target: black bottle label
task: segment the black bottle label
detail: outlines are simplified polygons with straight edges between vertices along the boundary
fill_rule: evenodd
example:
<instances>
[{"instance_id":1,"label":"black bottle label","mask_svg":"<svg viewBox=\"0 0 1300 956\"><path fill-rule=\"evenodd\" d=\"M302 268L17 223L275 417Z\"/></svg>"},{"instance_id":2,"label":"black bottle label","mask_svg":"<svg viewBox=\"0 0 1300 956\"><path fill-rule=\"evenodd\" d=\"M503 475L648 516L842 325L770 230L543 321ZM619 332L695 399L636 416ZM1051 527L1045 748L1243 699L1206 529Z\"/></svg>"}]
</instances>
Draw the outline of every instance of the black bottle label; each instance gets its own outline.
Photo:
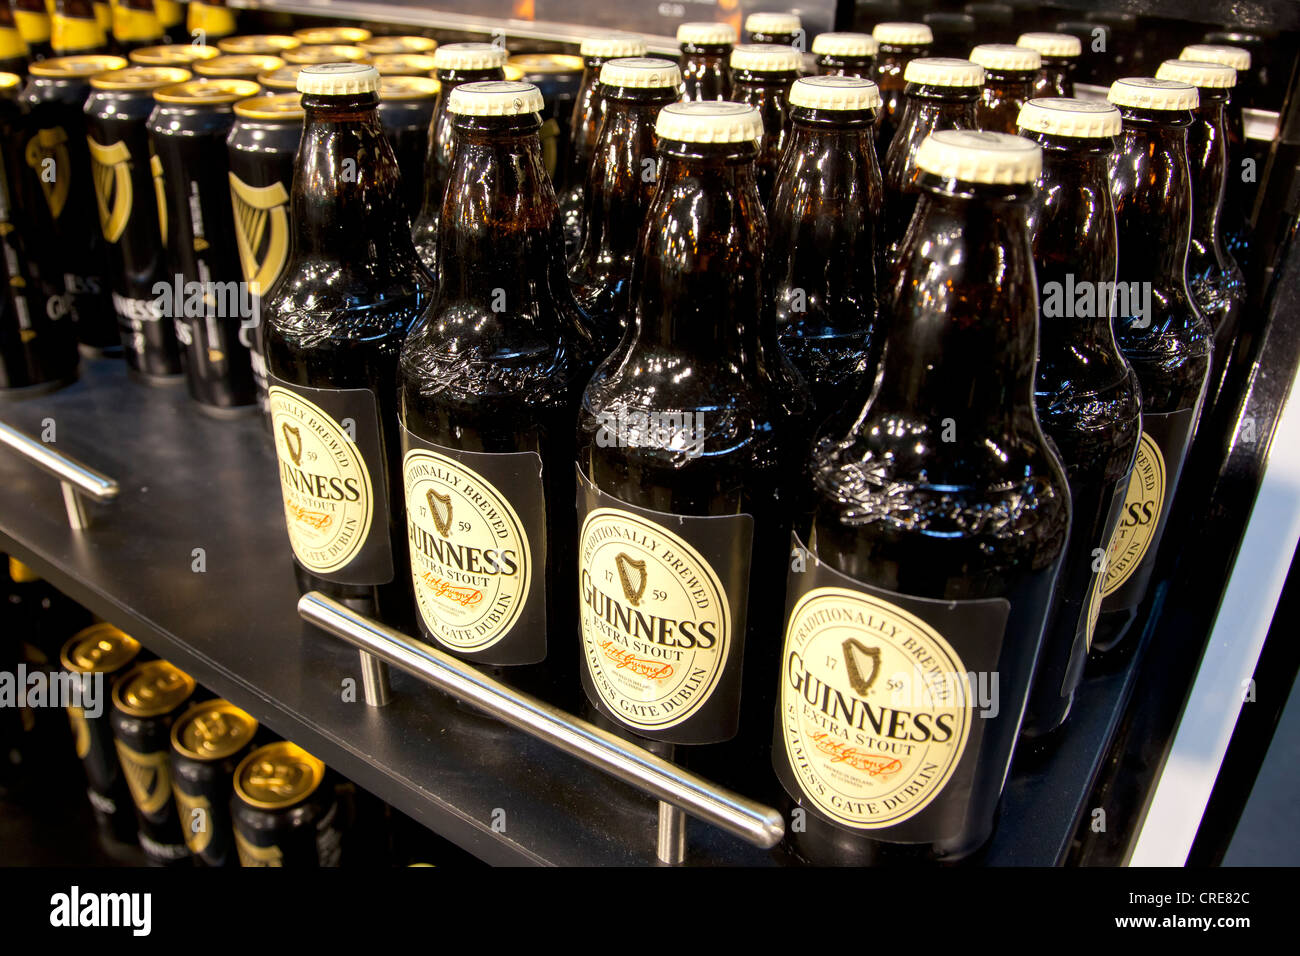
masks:
<instances>
[{"instance_id":1,"label":"black bottle label","mask_svg":"<svg viewBox=\"0 0 1300 956\"><path fill-rule=\"evenodd\" d=\"M1142 414L1142 432L1137 457L1129 482L1121 518L1108 547L1105 578L1100 593L1103 610L1130 608L1141 602L1154 569L1158 548L1195 422L1195 409L1186 409L1168 414Z\"/></svg>"},{"instance_id":2,"label":"black bottle label","mask_svg":"<svg viewBox=\"0 0 1300 956\"><path fill-rule=\"evenodd\" d=\"M738 728L745 627L754 521L751 515L683 516L645 509L605 494L578 469L580 627L583 645L583 687L592 705L637 733L653 739L685 744L717 743L732 738Z\"/></svg>"},{"instance_id":3,"label":"black bottle label","mask_svg":"<svg viewBox=\"0 0 1300 956\"><path fill-rule=\"evenodd\" d=\"M483 453L462 451L427 442L403 428L403 476L413 584L423 634L470 661L495 665L521 665L543 661L547 647L545 590L547 545L541 456L535 452Z\"/></svg>"},{"instance_id":4,"label":"black bottle label","mask_svg":"<svg viewBox=\"0 0 1300 956\"><path fill-rule=\"evenodd\" d=\"M927 843L957 835L967 826L968 800L986 721L999 713L996 670L1011 606L1005 598L944 602L909 596L866 585L823 564L793 535L793 561L787 589L787 623L782 650L778 712L774 731L773 764L785 790L811 813L845 830L888 842Z\"/></svg>"},{"instance_id":5,"label":"black bottle label","mask_svg":"<svg viewBox=\"0 0 1300 956\"><path fill-rule=\"evenodd\" d=\"M290 384L272 375L268 394L288 531L295 557L309 573L335 583L362 585L384 584L393 580L394 566L388 524L389 508L376 398L369 389L322 389Z\"/></svg>"}]
</instances>

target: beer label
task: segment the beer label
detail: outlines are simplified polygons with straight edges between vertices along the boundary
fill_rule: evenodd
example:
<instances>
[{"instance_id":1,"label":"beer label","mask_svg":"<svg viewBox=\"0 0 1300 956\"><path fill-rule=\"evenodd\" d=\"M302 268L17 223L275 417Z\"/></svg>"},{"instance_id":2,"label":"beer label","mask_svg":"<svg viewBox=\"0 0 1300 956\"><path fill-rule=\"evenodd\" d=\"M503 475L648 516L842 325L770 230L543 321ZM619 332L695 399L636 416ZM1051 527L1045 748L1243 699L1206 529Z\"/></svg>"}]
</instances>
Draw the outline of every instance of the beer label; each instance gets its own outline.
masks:
<instances>
[{"instance_id":1,"label":"beer label","mask_svg":"<svg viewBox=\"0 0 1300 956\"><path fill-rule=\"evenodd\" d=\"M287 261L289 242L288 193L284 183L277 182L261 187L250 186L232 172L229 176L237 244L243 275L252 293L258 296L265 295L282 272Z\"/></svg>"},{"instance_id":2,"label":"beer label","mask_svg":"<svg viewBox=\"0 0 1300 956\"><path fill-rule=\"evenodd\" d=\"M28 141L24 151L24 158L39 183L53 219L57 221L65 208L69 194L71 164L67 144L67 133L60 127L40 128Z\"/></svg>"},{"instance_id":3,"label":"beer label","mask_svg":"<svg viewBox=\"0 0 1300 956\"><path fill-rule=\"evenodd\" d=\"M51 45L56 57L105 45L106 40L103 25L96 19L85 20L66 16L56 12L51 15Z\"/></svg>"},{"instance_id":4,"label":"beer label","mask_svg":"<svg viewBox=\"0 0 1300 956\"><path fill-rule=\"evenodd\" d=\"M130 154L125 142L120 141L106 146L99 143L92 137L88 136L87 141L89 149L99 218L105 239L112 244L118 242L125 230L131 213L133 201Z\"/></svg>"},{"instance_id":5,"label":"beer label","mask_svg":"<svg viewBox=\"0 0 1300 956\"><path fill-rule=\"evenodd\" d=\"M476 662L498 665L530 664L544 660L547 647L545 591L546 565L546 528L541 456L534 452L499 454L466 452L426 442L403 427L403 472L412 579L423 633L436 642Z\"/></svg>"},{"instance_id":6,"label":"beer label","mask_svg":"<svg viewBox=\"0 0 1300 956\"><path fill-rule=\"evenodd\" d=\"M320 389L290 384L270 375L268 394L288 532L295 558L310 573L337 583L368 585L387 583L393 579L394 567L389 531L385 464L381 449L378 407L374 394L369 389Z\"/></svg>"},{"instance_id":7,"label":"beer label","mask_svg":"<svg viewBox=\"0 0 1300 956\"><path fill-rule=\"evenodd\" d=\"M1109 546L1102 572L1095 573L1088 603L1080 624L1086 651L1090 652L1097 622L1100 612L1106 576L1104 569L1109 564ZM1104 523L1102 541L1113 542L1115 534L1126 508L1128 488L1131 480L1131 474L1130 478L1117 483L1112 495L1112 500ZM1065 679L1068 684L1071 680L1072 676L1068 671ZM1076 648L1080 635L1076 634Z\"/></svg>"},{"instance_id":8,"label":"beer label","mask_svg":"<svg viewBox=\"0 0 1300 956\"><path fill-rule=\"evenodd\" d=\"M19 33L28 46L46 43L50 40L51 32L51 25L48 13L14 9L13 14L14 21Z\"/></svg>"},{"instance_id":9,"label":"beer label","mask_svg":"<svg viewBox=\"0 0 1300 956\"><path fill-rule=\"evenodd\" d=\"M114 39L119 43L145 42L152 41L161 42L162 30L160 18L154 9L142 10L127 7L121 4L114 4L112 11L112 31Z\"/></svg>"},{"instance_id":10,"label":"beer label","mask_svg":"<svg viewBox=\"0 0 1300 956\"><path fill-rule=\"evenodd\" d=\"M212 842L212 808L210 802L205 796L188 794L173 783L173 792L177 805L183 837L191 852L197 855L203 853Z\"/></svg>"},{"instance_id":11,"label":"beer label","mask_svg":"<svg viewBox=\"0 0 1300 956\"><path fill-rule=\"evenodd\" d=\"M712 743L730 739L737 731L753 527L753 516L682 516L641 508L603 493L578 469L580 627L583 644L583 685L588 697L598 709L643 736L678 743Z\"/></svg>"},{"instance_id":12,"label":"beer label","mask_svg":"<svg viewBox=\"0 0 1300 956\"><path fill-rule=\"evenodd\" d=\"M283 854L278 846L259 846L251 842L236 828L235 837L237 852L242 867L283 867Z\"/></svg>"},{"instance_id":13,"label":"beer label","mask_svg":"<svg viewBox=\"0 0 1300 956\"><path fill-rule=\"evenodd\" d=\"M968 796L984 730L974 686L975 672L995 670L1011 606L1005 599L942 601L912 597L864 584L816 560L793 535L794 551L807 559L792 565L787 591L787 620L781 657L779 709L774 731L773 764L785 789L803 806L829 822L852 832L890 830L876 838L905 843L928 842L955 835L966 825Z\"/></svg>"},{"instance_id":14,"label":"beer label","mask_svg":"<svg viewBox=\"0 0 1300 956\"><path fill-rule=\"evenodd\" d=\"M141 813L148 817L155 817L165 808L172 793L172 788L167 750L144 755L126 746L119 740L115 744L133 800Z\"/></svg>"},{"instance_id":15,"label":"beer label","mask_svg":"<svg viewBox=\"0 0 1300 956\"><path fill-rule=\"evenodd\" d=\"M0 58L9 59L27 56L27 47L18 29L7 27L0 27Z\"/></svg>"}]
</instances>

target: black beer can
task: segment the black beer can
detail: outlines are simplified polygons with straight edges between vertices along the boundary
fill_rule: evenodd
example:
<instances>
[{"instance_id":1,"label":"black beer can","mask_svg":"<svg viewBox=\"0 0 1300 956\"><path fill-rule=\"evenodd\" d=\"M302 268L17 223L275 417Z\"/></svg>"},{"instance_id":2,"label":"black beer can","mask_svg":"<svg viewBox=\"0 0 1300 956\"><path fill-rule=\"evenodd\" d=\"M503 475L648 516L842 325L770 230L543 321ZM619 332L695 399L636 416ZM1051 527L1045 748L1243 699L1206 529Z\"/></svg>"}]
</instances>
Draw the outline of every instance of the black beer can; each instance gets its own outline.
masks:
<instances>
[{"instance_id":1,"label":"black beer can","mask_svg":"<svg viewBox=\"0 0 1300 956\"><path fill-rule=\"evenodd\" d=\"M215 46L189 43L167 44L140 48L130 52L128 56L133 65L148 66L164 66L179 67L192 70L197 61L215 58L222 52Z\"/></svg>"},{"instance_id":2,"label":"black beer can","mask_svg":"<svg viewBox=\"0 0 1300 956\"><path fill-rule=\"evenodd\" d=\"M117 753L135 806L141 848L155 862L166 865L189 861L189 852L183 838L172 788L170 768L170 729L196 690L194 679L165 660L153 660L132 668L113 686L111 720Z\"/></svg>"},{"instance_id":3,"label":"black beer can","mask_svg":"<svg viewBox=\"0 0 1300 956\"><path fill-rule=\"evenodd\" d=\"M284 52L296 49L302 45L301 41L295 37L284 35L242 35L218 39L217 46L223 54L260 54L281 57Z\"/></svg>"},{"instance_id":4,"label":"black beer can","mask_svg":"<svg viewBox=\"0 0 1300 956\"><path fill-rule=\"evenodd\" d=\"M122 348L108 283L108 250L98 223L97 203L91 171L84 110L92 76L126 67L127 61L119 57L95 54L51 58L30 65L28 82L18 97L27 115L22 152L23 185L14 191L23 193L23 208L40 210L30 226L31 253L36 263L48 316L71 313L80 343L90 355L121 355Z\"/></svg>"},{"instance_id":5,"label":"black beer can","mask_svg":"<svg viewBox=\"0 0 1300 956\"><path fill-rule=\"evenodd\" d=\"M304 114L299 93L260 96L238 102L234 105L235 121L227 140L231 204L234 213L235 237L243 276L256 303L258 320L251 359L259 406L269 415L265 355L262 342L261 303L282 272L287 262L291 233L289 198Z\"/></svg>"},{"instance_id":6,"label":"black beer can","mask_svg":"<svg viewBox=\"0 0 1300 956\"><path fill-rule=\"evenodd\" d=\"M518 70L522 81L532 83L541 91L545 105L542 115L543 127L540 133L544 158L548 171L554 179L557 169L563 169L567 156L570 120L583 75L584 62L582 57L562 54L537 53L514 55L507 62L507 71Z\"/></svg>"},{"instance_id":7,"label":"black beer can","mask_svg":"<svg viewBox=\"0 0 1300 956\"><path fill-rule=\"evenodd\" d=\"M199 77L217 79L238 79L254 81L260 73L273 71L285 65L283 59L277 56L266 54L224 54L216 58L195 62L194 71Z\"/></svg>"},{"instance_id":8,"label":"black beer can","mask_svg":"<svg viewBox=\"0 0 1300 956\"><path fill-rule=\"evenodd\" d=\"M235 770L250 748L258 727L257 721L244 711L224 700L214 699L192 706L173 724L171 732L171 757L172 783L183 836L192 854L202 864L214 867L233 865L237 862L230 811Z\"/></svg>"},{"instance_id":9,"label":"black beer can","mask_svg":"<svg viewBox=\"0 0 1300 956\"><path fill-rule=\"evenodd\" d=\"M53 56L51 41L51 23L48 10L43 0L12 0L13 19L16 27L26 46L31 61L37 61Z\"/></svg>"},{"instance_id":10,"label":"black beer can","mask_svg":"<svg viewBox=\"0 0 1300 956\"><path fill-rule=\"evenodd\" d=\"M413 219L418 213L423 200L425 166L429 130L441 84L437 80L424 76L381 76L378 115L386 136L394 151L401 175L401 189L407 214Z\"/></svg>"},{"instance_id":11,"label":"black beer can","mask_svg":"<svg viewBox=\"0 0 1300 956\"><path fill-rule=\"evenodd\" d=\"M116 752L109 713L112 686L140 654L141 646L137 641L110 624L97 623L75 634L61 649L60 660L63 670L82 681L82 706L68 706L66 710L71 725L76 753L81 761L87 777L87 794L100 829L105 835L123 842L134 841L137 828L131 796ZM95 700L90 700L92 687Z\"/></svg>"},{"instance_id":12,"label":"black beer can","mask_svg":"<svg viewBox=\"0 0 1300 956\"><path fill-rule=\"evenodd\" d=\"M109 280L126 360L131 371L147 383L170 383L181 375L181 363L173 323L162 314L156 287L172 288L173 282L162 241L162 218L151 160L147 121L154 105L154 90L190 79L190 71L177 67L131 67L93 77L85 110L88 141L101 230L109 252Z\"/></svg>"},{"instance_id":13,"label":"black beer can","mask_svg":"<svg viewBox=\"0 0 1300 956\"><path fill-rule=\"evenodd\" d=\"M256 83L242 80L193 80L154 91L155 107L148 122L152 151L159 161L166 211L168 261L175 280L173 292L163 309L174 319L190 393L203 410L225 418L256 408L256 394L250 358L256 324L255 303L241 275L238 252L231 238L235 231L230 200L226 140L234 121L233 104L261 92Z\"/></svg>"},{"instance_id":14,"label":"black beer can","mask_svg":"<svg viewBox=\"0 0 1300 956\"><path fill-rule=\"evenodd\" d=\"M244 758L234 774L234 797L231 805L237 849L242 867L338 867L341 847L340 815L333 776L320 760L291 742L282 741L262 746Z\"/></svg>"}]
</instances>

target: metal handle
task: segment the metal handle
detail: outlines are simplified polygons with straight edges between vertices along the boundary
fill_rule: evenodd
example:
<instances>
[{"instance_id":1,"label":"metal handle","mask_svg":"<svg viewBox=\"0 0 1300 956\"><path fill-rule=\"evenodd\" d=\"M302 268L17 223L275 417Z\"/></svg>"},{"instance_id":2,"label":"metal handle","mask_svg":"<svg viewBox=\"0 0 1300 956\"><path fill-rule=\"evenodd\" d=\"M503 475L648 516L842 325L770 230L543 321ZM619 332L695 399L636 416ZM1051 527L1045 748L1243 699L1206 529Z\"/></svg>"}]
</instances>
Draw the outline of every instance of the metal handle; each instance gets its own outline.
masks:
<instances>
[{"instance_id":1,"label":"metal handle","mask_svg":"<svg viewBox=\"0 0 1300 956\"><path fill-rule=\"evenodd\" d=\"M299 598L299 616L353 645L485 711L500 720L638 788L652 796L762 848L774 847L784 835L784 824L778 811L716 786L635 745L533 697L518 692L486 676L472 666L353 611L313 590ZM664 861L679 862L684 839L684 822L661 809L660 820L667 818L671 832L660 836L661 859L665 849L678 858Z\"/></svg>"},{"instance_id":2,"label":"metal handle","mask_svg":"<svg viewBox=\"0 0 1300 956\"><path fill-rule=\"evenodd\" d=\"M119 485L115 480L0 421L0 442L10 447L39 467L57 478L60 482L70 526L76 530L84 530L89 524L79 493L84 494L99 502L111 501L119 494Z\"/></svg>"}]
</instances>

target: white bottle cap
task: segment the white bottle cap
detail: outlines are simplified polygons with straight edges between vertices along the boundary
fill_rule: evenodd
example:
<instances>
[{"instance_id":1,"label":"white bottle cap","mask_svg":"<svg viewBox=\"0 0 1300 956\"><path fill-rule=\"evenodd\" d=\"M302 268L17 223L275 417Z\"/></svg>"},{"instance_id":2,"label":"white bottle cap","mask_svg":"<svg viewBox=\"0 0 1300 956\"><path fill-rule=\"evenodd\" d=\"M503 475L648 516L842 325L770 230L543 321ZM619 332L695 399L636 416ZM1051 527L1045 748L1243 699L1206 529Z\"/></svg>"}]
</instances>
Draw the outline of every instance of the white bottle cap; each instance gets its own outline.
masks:
<instances>
[{"instance_id":1,"label":"white bottle cap","mask_svg":"<svg viewBox=\"0 0 1300 956\"><path fill-rule=\"evenodd\" d=\"M905 45L927 45L933 42L933 34L931 29L928 25L921 23L899 22L883 22L875 25L872 34L879 44L885 44L898 46Z\"/></svg>"},{"instance_id":2,"label":"white bottle cap","mask_svg":"<svg viewBox=\"0 0 1300 956\"><path fill-rule=\"evenodd\" d=\"M509 56L506 48L487 43L453 43L440 46L434 51L435 68L439 70L479 70L500 68L504 66Z\"/></svg>"},{"instance_id":3,"label":"white bottle cap","mask_svg":"<svg viewBox=\"0 0 1300 956\"><path fill-rule=\"evenodd\" d=\"M765 132L761 116L757 108L739 103L719 101L696 101L669 104L659 111L656 126L656 132L660 140L673 140L698 143L722 143L753 142L759 140Z\"/></svg>"},{"instance_id":4,"label":"white bottle cap","mask_svg":"<svg viewBox=\"0 0 1300 956\"><path fill-rule=\"evenodd\" d=\"M879 108L882 102L878 86L870 80L840 76L818 76L797 79L791 86L789 93L789 102L793 106L836 111L849 111Z\"/></svg>"},{"instance_id":5,"label":"white bottle cap","mask_svg":"<svg viewBox=\"0 0 1300 956\"><path fill-rule=\"evenodd\" d=\"M756 12L748 15L744 23L744 28L748 33L775 34L794 34L801 30L802 24L799 16L791 13L771 12Z\"/></svg>"},{"instance_id":6,"label":"white bottle cap","mask_svg":"<svg viewBox=\"0 0 1300 956\"><path fill-rule=\"evenodd\" d=\"M639 57L646 55L647 49L645 39L636 34L615 32L610 32L586 37L581 41L580 52L583 57L606 58Z\"/></svg>"},{"instance_id":7,"label":"white bottle cap","mask_svg":"<svg viewBox=\"0 0 1300 956\"><path fill-rule=\"evenodd\" d=\"M1075 98L1035 98L1022 105L1017 121L1020 130L1077 138L1110 138L1122 132L1122 119L1119 110L1109 103Z\"/></svg>"},{"instance_id":8,"label":"white bottle cap","mask_svg":"<svg viewBox=\"0 0 1300 956\"><path fill-rule=\"evenodd\" d=\"M944 130L927 136L918 149L915 162L920 170L946 178L975 183L1009 185L1035 183L1041 171L1041 146L1024 137L994 132L962 130Z\"/></svg>"},{"instance_id":9,"label":"white bottle cap","mask_svg":"<svg viewBox=\"0 0 1300 956\"><path fill-rule=\"evenodd\" d=\"M1199 104L1199 97L1196 87L1185 82L1142 77L1118 79L1111 86L1108 95L1109 102L1121 106L1154 110L1179 111L1196 109Z\"/></svg>"},{"instance_id":10,"label":"white bottle cap","mask_svg":"<svg viewBox=\"0 0 1300 956\"><path fill-rule=\"evenodd\" d=\"M634 88L675 88L681 85L680 69L676 63L668 59L646 57L620 58L606 61L601 68L599 82L603 85L611 87Z\"/></svg>"},{"instance_id":11,"label":"white bottle cap","mask_svg":"<svg viewBox=\"0 0 1300 956\"><path fill-rule=\"evenodd\" d=\"M1249 69L1251 65L1251 54L1249 50L1242 48L1228 45L1208 44L1194 44L1184 47L1180 54L1180 59L1189 59L1198 61L1219 63L1230 66L1239 71Z\"/></svg>"},{"instance_id":12,"label":"white bottle cap","mask_svg":"<svg viewBox=\"0 0 1300 956\"><path fill-rule=\"evenodd\" d=\"M972 48L969 59L989 70L1026 72L1039 70L1041 66L1041 54L1036 50L1009 44L981 44Z\"/></svg>"},{"instance_id":13,"label":"white bottle cap","mask_svg":"<svg viewBox=\"0 0 1300 956\"><path fill-rule=\"evenodd\" d=\"M822 33L815 37L812 44L812 53L819 55L858 57L867 56L874 56L879 45L872 34L847 32L838 33Z\"/></svg>"},{"instance_id":14,"label":"white bottle cap","mask_svg":"<svg viewBox=\"0 0 1300 956\"><path fill-rule=\"evenodd\" d=\"M792 47L772 44L741 44L734 48L730 57L730 68L757 72L778 73L797 72L802 64L802 58L799 52Z\"/></svg>"},{"instance_id":15,"label":"white bottle cap","mask_svg":"<svg viewBox=\"0 0 1300 956\"><path fill-rule=\"evenodd\" d=\"M378 91L380 83L380 74L373 66L355 63L328 63L304 66L297 76L296 85L298 91L305 94L331 96L359 94Z\"/></svg>"},{"instance_id":16,"label":"white bottle cap","mask_svg":"<svg viewBox=\"0 0 1300 956\"><path fill-rule=\"evenodd\" d=\"M515 81L480 81L459 85L452 89L447 102L447 112L459 115L484 116L511 116L541 112L544 108L544 101L540 90L533 84Z\"/></svg>"},{"instance_id":17,"label":"white bottle cap","mask_svg":"<svg viewBox=\"0 0 1300 956\"><path fill-rule=\"evenodd\" d=\"M971 61L953 58L916 58L909 62L904 72L905 82L936 86L959 87L980 87L984 85L985 71L983 67Z\"/></svg>"},{"instance_id":18,"label":"white bottle cap","mask_svg":"<svg viewBox=\"0 0 1300 956\"><path fill-rule=\"evenodd\" d=\"M1237 69L1225 64L1184 59L1162 61L1156 73L1157 78L1184 82L1200 88L1225 89L1235 87L1237 80Z\"/></svg>"},{"instance_id":19,"label":"white bottle cap","mask_svg":"<svg viewBox=\"0 0 1300 956\"><path fill-rule=\"evenodd\" d=\"M679 43L687 43L695 45L733 45L738 41L734 28L726 23L704 22L688 22L680 25L677 29L676 38Z\"/></svg>"},{"instance_id":20,"label":"white bottle cap","mask_svg":"<svg viewBox=\"0 0 1300 956\"><path fill-rule=\"evenodd\" d=\"M1082 43L1078 37L1070 34L1045 32L1031 32L1019 35L1016 45L1034 50L1042 56L1063 57L1076 57L1082 55Z\"/></svg>"}]
</instances>

